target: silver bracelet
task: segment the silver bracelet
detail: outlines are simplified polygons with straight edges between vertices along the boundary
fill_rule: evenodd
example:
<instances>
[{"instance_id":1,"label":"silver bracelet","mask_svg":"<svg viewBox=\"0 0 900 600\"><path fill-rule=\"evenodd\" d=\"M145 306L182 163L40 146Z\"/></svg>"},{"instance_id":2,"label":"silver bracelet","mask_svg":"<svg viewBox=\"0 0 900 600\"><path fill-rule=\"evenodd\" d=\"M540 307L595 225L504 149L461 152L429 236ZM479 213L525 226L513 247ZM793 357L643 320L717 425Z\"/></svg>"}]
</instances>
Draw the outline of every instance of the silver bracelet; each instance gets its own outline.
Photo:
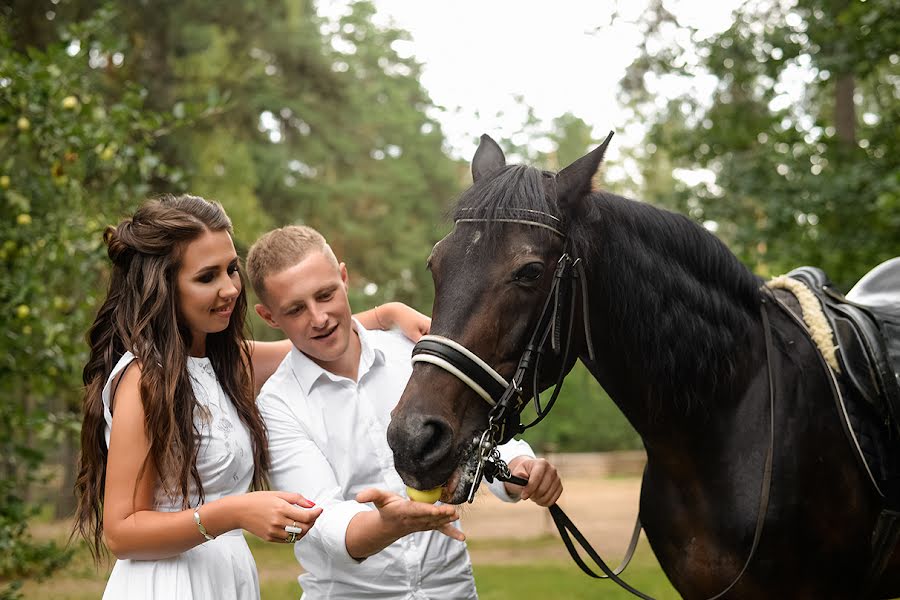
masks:
<instances>
[{"instance_id":1,"label":"silver bracelet","mask_svg":"<svg viewBox=\"0 0 900 600\"><path fill-rule=\"evenodd\" d=\"M215 536L209 534L204 526L201 521L199 511L202 506L202 502L195 510L193 514L194 520L197 525L199 531L207 541L215 540Z\"/></svg>"}]
</instances>

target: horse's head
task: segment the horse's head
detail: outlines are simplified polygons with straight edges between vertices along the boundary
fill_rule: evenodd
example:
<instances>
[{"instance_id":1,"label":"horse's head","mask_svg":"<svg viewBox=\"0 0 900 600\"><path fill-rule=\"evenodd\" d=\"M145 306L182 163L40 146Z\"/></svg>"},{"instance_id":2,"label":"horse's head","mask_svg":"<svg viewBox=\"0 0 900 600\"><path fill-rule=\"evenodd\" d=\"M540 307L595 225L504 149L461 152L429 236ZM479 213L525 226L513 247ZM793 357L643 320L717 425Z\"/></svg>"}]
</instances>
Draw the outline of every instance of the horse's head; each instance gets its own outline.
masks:
<instances>
[{"instance_id":1,"label":"horse's head","mask_svg":"<svg viewBox=\"0 0 900 600\"><path fill-rule=\"evenodd\" d=\"M473 184L460 198L455 214L455 230L436 244L428 260L435 287L431 334L450 339L468 350L509 381L540 315L552 284L557 263L566 249L568 226L577 218L609 140L556 175L525 166L507 166L501 148L485 134L472 162ZM476 458L474 439L486 429L490 404L457 376L433 364L418 362L392 417L388 437L398 471L408 485L422 490L444 485L443 501L457 503L464 501L473 482ZM566 366L558 357L545 360L548 386L561 369L570 369L578 353L574 351Z\"/></svg>"}]
</instances>

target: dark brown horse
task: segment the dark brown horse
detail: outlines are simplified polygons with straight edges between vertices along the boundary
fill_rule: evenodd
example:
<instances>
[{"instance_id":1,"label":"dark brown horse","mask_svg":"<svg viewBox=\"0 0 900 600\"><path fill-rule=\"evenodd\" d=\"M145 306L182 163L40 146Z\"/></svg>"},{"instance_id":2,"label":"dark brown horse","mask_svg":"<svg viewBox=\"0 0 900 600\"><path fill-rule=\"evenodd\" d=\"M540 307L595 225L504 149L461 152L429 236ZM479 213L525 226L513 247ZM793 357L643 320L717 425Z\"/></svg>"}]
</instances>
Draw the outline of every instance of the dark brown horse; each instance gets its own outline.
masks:
<instances>
[{"instance_id":1,"label":"dark brown horse","mask_svg":"<svg viewBox=\"0 0 900 600\"><path fill-rule=\"evenodd\" d=\"M728 598L832 598L887 597L900 593L900 556L887 552L886 565L872 581L873 535L884 501L848 441L832 385L852 394L840 375L833 381L818 350L800 324L719 240L686 217L603 192L591 192L591 181L603 157L600 147L556 175L525 166L507 166L500 147L485 135L472 164L474 183L458 200L455 229L435 246L429 260L436 290L431 333L457 342L509 380L538 321L563 253L581 258L589 303L577 302L570 359L548 351L538 387L548 387L580 358L644 440L647 458L640 503L640 519L663 570L682 597L702 599L716 595L738 578ZM485 430L491 406L461 379L435 364L417 363L387 432L397 468L406 483L421 490L445 485L444 501L463 503L473 482L473 442ZM739 578L758 530L762 533L746 571ZM769 486L764 495L767 458L771 459ZM767 346L764 319L770 324L771 340ZM591 338L596 352L592 360L586 347ZM780 302L797 305L784 295Z\"/></svg>"}]
</instances>

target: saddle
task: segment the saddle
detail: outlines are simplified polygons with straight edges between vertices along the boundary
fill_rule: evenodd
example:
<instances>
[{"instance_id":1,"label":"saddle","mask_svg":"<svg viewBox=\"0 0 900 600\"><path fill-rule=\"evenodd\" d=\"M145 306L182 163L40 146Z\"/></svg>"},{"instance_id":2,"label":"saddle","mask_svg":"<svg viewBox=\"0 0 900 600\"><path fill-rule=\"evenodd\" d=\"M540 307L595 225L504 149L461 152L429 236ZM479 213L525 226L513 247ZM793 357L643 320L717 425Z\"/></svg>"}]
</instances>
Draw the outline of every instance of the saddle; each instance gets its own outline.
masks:
<instances>
[{"instance_id":1,"label":"saddle","mask_svg":"<svg viewBox=\"0 0 900 600\"><path fill-rule=\"evenodd\" d=\"M841 371L870 406L890 420L892 433L900 440L900 257L895 257L870 270L845 296L836 289L822 270L814 267L801 267L790 272L787 276L803 282L817 297L833 330Z\"/></svg>"},{"instance_id":2,"label":"saddle","mask_svg":"<svg viewBox=\"0 0 900 600\"><path fill-rule=\"evenodd\" d=\"M850 386L856 390L861 403L838 398L843 411L842 424L869 475L882 497L882 508L872 532L870 564L861 590L863 597L868 597L876 587L900 539L900 462L897 451L900 446L900 256L885 262L870 271L845 296L836 289L821 269L803 266L786 275L801 282L816 296L832 329L839 369Z\"/></svg>"}]
</instances>

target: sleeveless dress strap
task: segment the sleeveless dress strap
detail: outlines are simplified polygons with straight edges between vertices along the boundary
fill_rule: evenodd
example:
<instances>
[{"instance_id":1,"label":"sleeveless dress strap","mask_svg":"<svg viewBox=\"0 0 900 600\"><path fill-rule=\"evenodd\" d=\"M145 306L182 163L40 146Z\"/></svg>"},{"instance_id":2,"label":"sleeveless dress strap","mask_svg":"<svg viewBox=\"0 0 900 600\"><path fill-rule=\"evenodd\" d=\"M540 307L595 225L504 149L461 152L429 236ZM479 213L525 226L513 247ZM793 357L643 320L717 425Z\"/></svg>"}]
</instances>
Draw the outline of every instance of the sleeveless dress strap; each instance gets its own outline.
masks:
<instances>
[{"instance_id":1,"label":"sleeveless dress strap","mask_svg":"<svg viewBox=\"0 0 900 600\"><path fill-rule=\"evenodd\" d=\"M126 351L120 358L111 372L101 393L101 398L103 403L104 417L106 424L105 438L107 447L109 448L110 432L112 421L112 399L114 395L122 376L127 368L136 358L131 352Z\"/></svg>"}]
</instances>

